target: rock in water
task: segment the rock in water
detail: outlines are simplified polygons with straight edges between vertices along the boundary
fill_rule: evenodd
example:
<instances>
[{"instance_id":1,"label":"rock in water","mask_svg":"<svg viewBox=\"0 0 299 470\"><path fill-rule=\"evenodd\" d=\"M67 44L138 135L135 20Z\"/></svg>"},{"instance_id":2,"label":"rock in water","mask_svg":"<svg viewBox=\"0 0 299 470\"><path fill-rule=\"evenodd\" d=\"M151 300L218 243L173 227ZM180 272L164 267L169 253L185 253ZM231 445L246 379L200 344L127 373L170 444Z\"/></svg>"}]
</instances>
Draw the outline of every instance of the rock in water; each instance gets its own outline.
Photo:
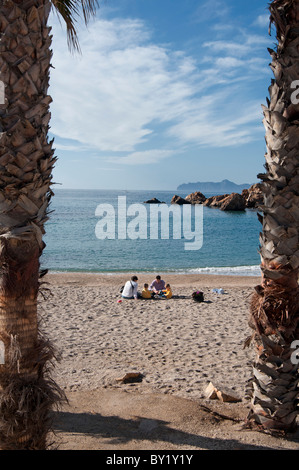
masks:
<instances>
[{"instance_id":1,"label":"rock in water","mask_svg":"<svg viewBox=\"0 0 299 470\"><path fill-rule=\"evenodd\" d=\"M244 198L238 193L233 193L221 201L220 209L224 211L244 211L246 207L245 204Z\"/></svg>"},{"instance_id":2,"label":"rock in water","mask_svg":"<svg viewBox=\"0 0 299 470\"><path fill-rule=\"evenodd\" d=\"M201 204L205 202L207 198L199 191L195 191L197 192L192 193L187 196L186 196L185 200L191 203L192 204Z\"/></svg>"},{"instance_id":3,"label":"rock in water","mask_svg":"<svg viewBox=\"0 0 299 470\"><path fill-rule=\"evenodd\" d=\"M183 198L177 195L174 195L171 201L171 204L176 204L181 205L186 204L190 204L192 203Z\"/></svg>"},{"instance_id":4,"label":"rock in water","mask_svg":"<svg viewBox=\"0 0 299 470\"><path fill-rule=\"evenodd\" d=\"M225 198L229 196L229 194L225 194L223 195L219 195L210 197L205 200L204 205L211 207L220 208L222 202Z\"/></svg>"},{"instance_id":5,"label":"rock in water","mask_svg":"<svg viewBox=\"0 0 299 470\"><path fill-rule=\"evenodd\" d=\"M161 204L165 202L161 201L160 201L156 198L152 198L152 199L145 201L144 202L144 203L151 204Z\"/></svg>"},{"instance_id":6,"label":"rock in water","mask_svg":"<svg viewBox=\"0 0 299 470\"><path fill-rule=\"evenodd\" d=\"M262 184L258 183L253 185L248 189L243 190L241 194L245 201L245 204L247 208L258 208L258 206L263 204L264 202L264 198L263 193L261 188Z\"/></svg>"}]
</instances>

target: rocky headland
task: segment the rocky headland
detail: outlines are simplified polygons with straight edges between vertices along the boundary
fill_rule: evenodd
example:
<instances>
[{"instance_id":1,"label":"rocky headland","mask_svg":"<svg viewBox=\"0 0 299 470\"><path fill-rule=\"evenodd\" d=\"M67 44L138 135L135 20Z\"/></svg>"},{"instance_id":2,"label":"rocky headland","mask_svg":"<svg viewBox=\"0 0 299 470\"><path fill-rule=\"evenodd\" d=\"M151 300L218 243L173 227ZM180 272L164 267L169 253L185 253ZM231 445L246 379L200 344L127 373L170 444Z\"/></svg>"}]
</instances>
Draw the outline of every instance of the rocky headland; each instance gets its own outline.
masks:
<instances>
[{"instance_id":1,"label":"rocky headland","mask_svg":"<svg viewBox=\"0 0 299 470\"><path fill-rule=\"evenodd\" d=\"M258 183L253 185L248 189L244 189L241 194L239 193L233 192L229 194L216 195L208 198L199 191L192 192L184 198L176 194L171 198L171 204L176 204L180 205L187 204L202 204L205 206L213 208L218 208L224 211L245 211L247 208L252 209L256 209L263 204L263 194L261 189L262 183ZM152 198L144 203L163 203L155 198Z\"/></svg>"}]
</instances>

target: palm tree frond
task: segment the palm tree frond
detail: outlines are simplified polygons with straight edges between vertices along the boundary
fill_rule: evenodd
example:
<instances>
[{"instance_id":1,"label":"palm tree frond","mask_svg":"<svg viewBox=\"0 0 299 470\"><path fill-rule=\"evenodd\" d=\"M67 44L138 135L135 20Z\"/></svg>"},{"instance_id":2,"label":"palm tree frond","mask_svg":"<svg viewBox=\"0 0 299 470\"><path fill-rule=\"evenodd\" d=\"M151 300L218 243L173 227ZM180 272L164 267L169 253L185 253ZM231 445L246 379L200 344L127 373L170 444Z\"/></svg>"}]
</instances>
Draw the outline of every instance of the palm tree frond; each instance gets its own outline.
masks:
<instances>
[{"instance_id":1,"label":"palm tree frond","mask_svg":"<svg viewBox=\"0 0 299 470\"><path fill-rule=\"evenodd\" d=\"M79 3L81 3L83 15L85 23L86 24L89 22L90 18L90 17L95 16L96 12L96 11L99 6L98 0L79 0Z\"/></svg>"},{"instance_id":2,"label":"palm tree frond","mask_svg":"<svg viewBox=\"0 0 299 470\"><path fill-rule=\"evenodd\" d=\"M277 37L279 38L286 33L286 29L298 25L299 17L298 0L273 0L269 7L270 13L270 26L274 23L276 27Z\"/></svg>"},{"instance_id":3,"label":"palm tree frond","mask_svg":"<svg viewBox=\"0 0 299 470\"><path fill-rule=\"evenodd\" d=\"M62 17L66 25L67 31L67 37L68 45L70 50L80 52L80 47L78 38L77 34L76 25L77 20L76 17L81 17L80 13L82 12L85 24L87 25L91 17L95 16L97 8L99 5L98 0L52 0L52 4L56 11L59 17Z\"/></svg>"}]
</instances>

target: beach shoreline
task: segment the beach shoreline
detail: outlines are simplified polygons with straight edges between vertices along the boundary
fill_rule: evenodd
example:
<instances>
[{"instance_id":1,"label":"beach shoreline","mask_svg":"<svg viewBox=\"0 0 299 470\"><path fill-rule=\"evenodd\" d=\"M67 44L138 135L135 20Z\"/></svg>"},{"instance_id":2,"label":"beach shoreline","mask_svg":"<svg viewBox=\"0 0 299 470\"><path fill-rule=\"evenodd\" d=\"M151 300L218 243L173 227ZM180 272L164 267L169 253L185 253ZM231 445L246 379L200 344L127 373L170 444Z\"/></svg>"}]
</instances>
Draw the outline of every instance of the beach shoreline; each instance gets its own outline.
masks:
<instances>
[{"instance_id":1,"label":"beach shoreline","mask_svg":"<svg viewBox=\"0 0 299 470\"><path fill-rule=\"evenodd\" d=\"M112 284L121 283L131 278L132 275L137 275L139 284L153 280L158 273L168 282L177 285L182 285L189 286L197 284L207 285L206 286L220 284L227 286L244 286L253 287L260 283L261 277L252 275L242 276L235 274L228 275L226 274L206 274L200 273L198 274L185 272L181 273L155 272L124 272L120 273L116 272L105 273L93 272L53 271L49 271L44 279L52 285L67 285L70 283L76 283L86 285L95 286L99 284Z\"/></svg>"}]
</instances>

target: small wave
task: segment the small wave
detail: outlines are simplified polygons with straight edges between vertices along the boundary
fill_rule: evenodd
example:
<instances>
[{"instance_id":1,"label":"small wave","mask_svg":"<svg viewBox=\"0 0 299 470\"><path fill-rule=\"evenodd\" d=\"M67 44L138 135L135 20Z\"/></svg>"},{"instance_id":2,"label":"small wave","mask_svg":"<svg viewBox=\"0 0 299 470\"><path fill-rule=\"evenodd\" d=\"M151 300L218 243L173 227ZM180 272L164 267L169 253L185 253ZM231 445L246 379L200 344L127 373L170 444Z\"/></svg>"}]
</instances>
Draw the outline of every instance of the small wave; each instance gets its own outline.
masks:
<instances>
[{"instance_id":1,"label":"small wave","mask_svg":"<svg viewBox=\"0 0 299 470\"><path fill-rule=\"evenodd\" d=\"M261 274L260 266L256 265L252 266L245 266L223 267L211 267L197 268L175 269L170 269L166 270L162 268L144 269L137 269L132 271L139 273L153 273L158 272L161 274L201 274L220 275L243 276L260 276ZM76 273L99 274L111 276L116 275L123 274L125 275L131 272L131 270L114 270L116 271L102 270L66 269L56 270L58 269L53 270L49 270L52 274L59 273Z\"/></svg>"},{"instance_id":2,"label":"small wave","mask_svg":"<svg viewBox=\"0 0 299 470\"><path fill-rule=\"evenodd\" d=\"M254 266L245 266L223 267L213 267L197 268L188 270L189 273L195 273L193 274L200 273L204 274L225 275L248 276L260 276L261 272L260 270L260 266L256 265Z\"/></svg>"}]
</instances>

